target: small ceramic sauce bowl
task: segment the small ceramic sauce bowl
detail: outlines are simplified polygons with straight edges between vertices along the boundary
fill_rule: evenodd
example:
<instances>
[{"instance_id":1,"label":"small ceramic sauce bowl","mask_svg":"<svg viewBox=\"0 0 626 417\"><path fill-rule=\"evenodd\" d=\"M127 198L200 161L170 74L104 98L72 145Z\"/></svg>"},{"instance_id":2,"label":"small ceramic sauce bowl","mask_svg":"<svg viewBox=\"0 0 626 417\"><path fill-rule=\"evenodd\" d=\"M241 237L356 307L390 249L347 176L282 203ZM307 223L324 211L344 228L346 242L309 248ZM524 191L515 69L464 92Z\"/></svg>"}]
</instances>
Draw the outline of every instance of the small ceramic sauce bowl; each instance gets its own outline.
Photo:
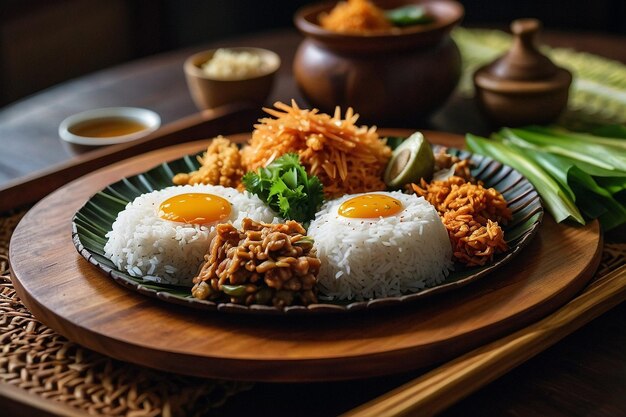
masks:
<instances>
[{"instance_id":1,"label":"small ceramic sauce bowl","mask_svg":"<svg viewBox=\"0 0 626 417\"><path fill-rule=\"evenodd\" d=\"M197 53L189 57L184 64L184 69L188 86L193 100L197 107L201 110L209 109L228 104L239 102L247 102L259 105L263 104L270 94L276 73L281 65L280 57L272 51L260 48L244 47L221 48L235 54L246 52L260 57L263 64L263 70L258 74L238 78L212 77L201 67L212 59L218 49L209 50Z\"/></svg>"},{"instance_id":2,"label":"small ceramic sauce bowl","mask_svg":"<svg viewBox=\"0 0 626 417\"><path fill-rule=\"evenodd\" d=\"M158 114L150 110L140 108L124 107L112 107L85 111L68 117L59 125L59 135L61 139L71 144L87 146L102 146L130 142L144 137L159 128L161 121Z\"/></svg>"}]
</instances>

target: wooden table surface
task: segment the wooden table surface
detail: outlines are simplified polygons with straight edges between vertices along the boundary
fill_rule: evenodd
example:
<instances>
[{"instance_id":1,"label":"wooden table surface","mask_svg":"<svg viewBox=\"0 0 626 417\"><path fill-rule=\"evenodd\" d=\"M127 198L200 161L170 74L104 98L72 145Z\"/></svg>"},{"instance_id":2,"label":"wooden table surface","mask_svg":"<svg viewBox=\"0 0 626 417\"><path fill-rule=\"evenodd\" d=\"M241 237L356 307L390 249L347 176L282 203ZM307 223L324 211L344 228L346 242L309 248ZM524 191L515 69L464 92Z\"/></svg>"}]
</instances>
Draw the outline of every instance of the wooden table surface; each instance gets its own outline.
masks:
<instances>
[{"instance_id":1,"label":"wooden table surface","mask_svg":"<svg viewBox=\"0 0 626 417\"><path fill-rule=\"evenodd\" d=\"M626 416L626 308L624 303L501 378L483 388L444 412L443 416L481 415L486 416L520 415L577 416ZM147 58L95 73L60 85L0 109L0 185L25 175L72 158L77 152L58 140L57 129L62 119L74 113L91 108L125 105L150 108L161 115L163 123L168 123L196 112L187 90L182 69L184 59L199 48L193 48ZM258 409L276 408L276 415L292 415L295 408L302 411L299 415L334 415L372 399L416 376L409 374L380 379L372 379L352 382L297 385L291 384L259 384L253 390L226 404L223 411L227 415L238 415L252 404ZM287 101L293 98L305 105L291 76L291 61L300 37L292 30L283 30L225 41L211 46L255 46L269 48L280 54L283 62L270 102L277 100ZM626 38L593 34L546 32L542 38L548 44L591 52L626 63ZM487 129L471 102L454 97L443 110L434 115L429 126L408 126L415 128L429 128L460 133L471 132L486 133ZM278 394L286 400L277 405L273 397ZM251 130L251 125L245 125L240 130Z\"/></svg>"}]
</instances>

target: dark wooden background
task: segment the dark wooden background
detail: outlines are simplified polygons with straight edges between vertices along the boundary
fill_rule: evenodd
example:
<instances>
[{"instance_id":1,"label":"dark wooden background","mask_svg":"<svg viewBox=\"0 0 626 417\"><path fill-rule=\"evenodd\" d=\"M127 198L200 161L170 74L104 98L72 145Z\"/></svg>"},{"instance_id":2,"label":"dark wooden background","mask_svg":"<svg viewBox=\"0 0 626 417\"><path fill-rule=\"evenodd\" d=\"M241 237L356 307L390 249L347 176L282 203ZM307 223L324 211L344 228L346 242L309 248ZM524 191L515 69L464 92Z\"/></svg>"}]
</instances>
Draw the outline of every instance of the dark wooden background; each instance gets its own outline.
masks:
<instances>
[{"instance_id":1,"label":"dark wooden background","mask_svg":"<svg viewBox=\"0 0 626 417\"><path fill-rule=\"evenodd\" d=\"M165 51L204 43L235 35L291 26L294 11L313 0L105 0L0 0L0 106L11 102L65 80L123 62ZM539 17L548 28L620 34L626 33L626 0L573 1L569 0L527 0L523 1L503 0L460 0L466 9L465 25L507 25L511 20L521 17Z\"/></svg>"}]
</instances>

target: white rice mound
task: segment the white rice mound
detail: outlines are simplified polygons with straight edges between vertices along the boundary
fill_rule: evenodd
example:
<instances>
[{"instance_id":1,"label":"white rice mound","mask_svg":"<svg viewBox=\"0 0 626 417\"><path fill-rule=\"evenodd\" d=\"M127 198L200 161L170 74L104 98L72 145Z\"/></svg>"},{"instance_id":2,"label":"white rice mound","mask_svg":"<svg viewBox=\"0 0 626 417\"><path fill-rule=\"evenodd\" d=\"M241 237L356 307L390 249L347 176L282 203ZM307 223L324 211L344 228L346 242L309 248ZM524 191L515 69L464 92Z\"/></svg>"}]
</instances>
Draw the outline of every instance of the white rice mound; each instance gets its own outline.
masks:
<instances>
[{"instance_id":1,"label":"white rice mound","mask_svg":"<svg viewBox=\"0 0 626 417\"><path fill-rule=\"evenodd\" d=\"M186 193L207 193L220 196L228 200L232 206L229 218L220 221L232 223L235 227L240 228L242 219L248 216L254 220L269 223L282 221L257 196L246 192L242 193L232 188L208 185L174 186L141 195L127 205L118 215L110 231L106 234L107 242L104 247L105 255L120 269L135 277L141 277L145 280L168 284L191 285L192 280L209 248L210 241L216 224L202 225L188 224L169 221L158 217L158 208L163 201L175 195Z\"/></svg>"},{"instance_id":2,"label":"white rice mound","mask_svg":"<svg viewBox=\"0 0 626 417\"><path fill-rule=\"evenodd\" d=\"M321 265L318 281L320 292L333 299L346 300L364 300L412 293L441 283L452 268L452 250L447 232L434 207L423 198L396 192L377 192L394 198L402 202L404 209L396 215L374 219L352 219L338 215L338 208L345 201L357 195L348 195L326 203L316 215L308 230L308 234L314 239Z\"/></svg>"}]
</instances>

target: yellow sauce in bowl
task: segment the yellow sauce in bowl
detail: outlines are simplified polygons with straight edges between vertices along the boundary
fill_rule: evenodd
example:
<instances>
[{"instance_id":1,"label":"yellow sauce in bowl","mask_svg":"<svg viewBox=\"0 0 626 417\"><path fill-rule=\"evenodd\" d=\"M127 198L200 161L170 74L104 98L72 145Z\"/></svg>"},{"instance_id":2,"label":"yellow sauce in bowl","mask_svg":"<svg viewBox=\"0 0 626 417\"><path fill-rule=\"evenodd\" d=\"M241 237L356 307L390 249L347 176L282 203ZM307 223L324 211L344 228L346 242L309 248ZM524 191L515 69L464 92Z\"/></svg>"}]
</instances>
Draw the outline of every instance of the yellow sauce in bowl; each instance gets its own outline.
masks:
<instances>
[{"instance_id":1,"label":"yellow sauce in bowl","mask_svg":"<svg viewBox=\"0 0 626 417\"><path fill-rule=\"evenodd\" d=\"M62 140L73 144L91 146L102 146L133 141L146 136L160 127L161 120L158 114L147 109L128 107L111 107L84 111L70 116L63 120L59 126L59 135Z\"/></svg>"},{"instance_id":2,"label":"yellow sauce in bowl","mask_svg":"<svg viewBox=\"0 0 626 417\"><path fill-rule=\"evenodd\" d=\"M68 128L70 133L78 136L96 138L107 138L127 135L138 132L147 128L147 126L138 120L121 117L112 117L94 120L90 120L78 123Z\"/></svg>"}]
</instances>

